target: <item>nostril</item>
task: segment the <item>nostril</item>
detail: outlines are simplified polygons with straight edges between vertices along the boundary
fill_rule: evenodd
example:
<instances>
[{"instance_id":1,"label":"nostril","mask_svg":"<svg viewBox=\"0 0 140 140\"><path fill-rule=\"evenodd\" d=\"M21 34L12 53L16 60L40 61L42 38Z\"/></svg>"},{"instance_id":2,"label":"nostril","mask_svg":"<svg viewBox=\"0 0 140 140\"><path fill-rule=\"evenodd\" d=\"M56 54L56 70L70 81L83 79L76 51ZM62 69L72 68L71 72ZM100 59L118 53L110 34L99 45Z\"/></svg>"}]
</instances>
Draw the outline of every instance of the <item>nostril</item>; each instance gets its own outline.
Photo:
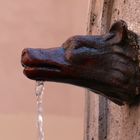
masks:
<instances>
[{"instance_id":1,"label":"nostril","mask_svg":"<svg viewBox=\"0 0 140 140\"><path fill-rule=\"evenodd\" d=\"M23 49L21 57L21 62L22 66L26 67L25 66L27 62L28 64L30 62L29 53L29 48L24 48L26 49Z\"/></svg>"},{"instance_id":2,"label":"nostril","mask_svg":"<svg viewBox=\"0 0 140 140\"><path fill-rule=\"evenodd\" d=\"M38 62L40 57L40 53L38 52L41 52L37 50L39 49L26 48L24 49L23 49L21 57L21 63L25 68L25 66L29 66L36 65L36 63L40 63Z\"/></svg>"},{"instance_id":3,"label":"nostril","mask_svg":"<svg viewBox=\"0 0 140 140\"><path fill-rule=\"evenodd\" d=\"M24 57L28 52L28 48L24 48L26 49L23 49L21 57Z\"/></svg>"}]
</instances>

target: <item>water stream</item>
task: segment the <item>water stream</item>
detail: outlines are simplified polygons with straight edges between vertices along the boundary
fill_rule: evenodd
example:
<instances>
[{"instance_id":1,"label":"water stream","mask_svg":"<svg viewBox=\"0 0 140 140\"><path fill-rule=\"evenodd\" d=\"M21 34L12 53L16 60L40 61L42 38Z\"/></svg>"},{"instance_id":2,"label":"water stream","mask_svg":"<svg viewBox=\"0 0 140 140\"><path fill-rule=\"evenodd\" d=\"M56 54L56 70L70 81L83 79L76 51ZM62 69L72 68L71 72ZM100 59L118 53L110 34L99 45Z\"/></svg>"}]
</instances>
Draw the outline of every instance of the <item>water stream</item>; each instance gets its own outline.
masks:
<instances>
[{"instance_id":1,"label":"water stream","mask_svg":"<svg viewBox=\"0 0 140 140\"><path fill-rule=\"evenodd\" d=\"M37 104L37 121L38 135L38 140L45 140L44 130L43 123L43 111L42 98L44 91L44 82L42 81L37 81L36 83L36 87L35 91Z\"/></svg>"}]
</instances>

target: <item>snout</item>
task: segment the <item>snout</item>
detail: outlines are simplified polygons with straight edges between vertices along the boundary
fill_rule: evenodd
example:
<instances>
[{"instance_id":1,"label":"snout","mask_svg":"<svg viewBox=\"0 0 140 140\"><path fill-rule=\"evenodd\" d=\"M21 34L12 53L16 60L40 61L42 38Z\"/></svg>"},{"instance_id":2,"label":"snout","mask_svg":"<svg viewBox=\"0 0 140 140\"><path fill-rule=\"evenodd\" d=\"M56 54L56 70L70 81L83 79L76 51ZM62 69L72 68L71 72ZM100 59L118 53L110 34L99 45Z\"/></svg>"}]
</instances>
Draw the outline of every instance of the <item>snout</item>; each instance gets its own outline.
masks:
<instances>
[{"instance_id":1,"label":"snout","mask_svg":"<svg viewBox=\"0 0 140 140\"><path fill-rule=\"evenodd\" d=\"M24 66L35 67L47 67L49 63L50 64L59 65L61 63L65 64L66 62L64 60L64 49L60 47L60 48L43 49L38 49L28 48L23 50L22 55L21 62Z\"/></svg>"},{"instance_id":2,"label":"snout","mask_svg":"<svg viewBox=\"0 0 140 140\"><path fill-rule=\"evenodd\" d=\"M58 74L61 73L62 70L65 65L68 65L64 58L64 49L60 47L59 48L43 49L36 49L28 48L23 50L21 58L21 62L24 68L24 74L29 78L35 80L48 80L52 78L53 80L53 77L57 77Z\"/></svg>"}]
</instances>

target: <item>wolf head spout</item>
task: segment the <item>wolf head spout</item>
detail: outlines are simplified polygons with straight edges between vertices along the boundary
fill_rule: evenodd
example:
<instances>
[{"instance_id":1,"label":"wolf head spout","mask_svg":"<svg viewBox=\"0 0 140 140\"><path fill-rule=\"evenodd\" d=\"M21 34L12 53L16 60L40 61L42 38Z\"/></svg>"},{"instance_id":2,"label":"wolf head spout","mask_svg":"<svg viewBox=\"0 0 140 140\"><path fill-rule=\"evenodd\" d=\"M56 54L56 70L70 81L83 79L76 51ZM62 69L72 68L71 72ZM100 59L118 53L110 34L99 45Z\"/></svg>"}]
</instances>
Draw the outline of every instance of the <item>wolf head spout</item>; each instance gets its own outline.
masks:
<instances>
[{"instance_id":1,"label":"wolf head spout","mask_svg":"<svg viewBox=\"0 0 140 140\"><path fill-rule=\"evenodd\" d=\"M138 57L139 41L138 43L139 38L137 34L127 29L127 24L121 20L114 23L110 29L109 32L104 35L96 36L89 35L83 36L80 35L71 37L67 41L63 43L61 47L46 49L36 49L28 48L23 50L21 63L24 67L24 74L29 78L33 80L40 80L58 82L67 83L79 86L88 88L96 93L103 95L120 105L127 103L132 103L137 96L140 84L139 78L140 73Z\"/></svg>"}]
</instances>

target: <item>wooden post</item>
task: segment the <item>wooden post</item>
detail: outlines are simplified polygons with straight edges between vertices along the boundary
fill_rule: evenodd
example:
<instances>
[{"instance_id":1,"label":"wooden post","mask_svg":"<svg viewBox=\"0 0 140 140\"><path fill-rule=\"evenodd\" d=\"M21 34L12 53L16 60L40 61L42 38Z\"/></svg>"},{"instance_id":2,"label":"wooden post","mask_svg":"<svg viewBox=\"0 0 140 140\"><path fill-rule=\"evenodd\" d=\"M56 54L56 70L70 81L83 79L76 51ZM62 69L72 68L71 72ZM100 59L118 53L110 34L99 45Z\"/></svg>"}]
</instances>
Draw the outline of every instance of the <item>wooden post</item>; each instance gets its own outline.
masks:
<instances>
[{"instance_id":1,"label":"wooden post","mask_svg":"<svg viewBox=\"0 0 140 140\"><path fill-rule=\"evenodd\" d=\"M140 108L139 106L131 107L130 109L130 107L126 105L121 107L109 101L105 98L95 94L90 91L86 90L85 117L85 129L84 140L140 140ZM87 34L102 34L106 32L109 28L112 23L116 20L121 19L125 20L128 24L128 27L132 30L136 32L140 33L140 14L139 16L140 10L140 1L138 0L130 1L132 0L90 0L89 3L88 21L87 24Z\"/></svg>"}]
</instances>

